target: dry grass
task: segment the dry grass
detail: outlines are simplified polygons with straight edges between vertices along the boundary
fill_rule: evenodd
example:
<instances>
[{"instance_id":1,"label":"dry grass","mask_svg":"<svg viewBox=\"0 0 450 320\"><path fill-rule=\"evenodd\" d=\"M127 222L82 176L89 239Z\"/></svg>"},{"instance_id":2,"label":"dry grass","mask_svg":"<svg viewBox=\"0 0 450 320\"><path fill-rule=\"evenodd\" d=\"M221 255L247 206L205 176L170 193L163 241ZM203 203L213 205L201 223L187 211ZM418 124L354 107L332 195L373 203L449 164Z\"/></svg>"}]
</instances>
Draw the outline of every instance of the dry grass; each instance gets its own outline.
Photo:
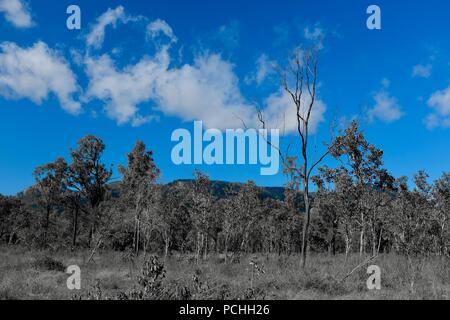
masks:
<instances>
[{"instance_id":1,"label":"dry grass","mask_svg":"<svg viewBox=\"0 0 450 320\"><path fill-rule=\"evenodd\" d=\"M230 263L226 264L217 257L213 256L198 265L187 256L169 258L165 264L167 272L164 282L169 289L192 285L194 276L198 279L197 283L202 292L201 298L215 298L234 299L239 298L282 299L450 299L450 266L449 261L434 259L423 262L415 261L414 273L404 257L393 255L382 255L372 262L381 268L382 290L369 291L366 287L367 276L365 267L358 270L342 283L341 279L360 261L358 256L351 256L346 265L343 256L330 257L325 255L311 255L306 271L301 270L299 256L254 255L239 259L240 263ZM74 292L67 289L66 284L67 275L61 270L60 266L79 265L82 271L82 290L76 294L84 295L98 283L105 295L111 297L136 286L136 277L139 273L143 257L137 258L134 265L122 258L123 254L115 252L101 252L90 265L85 265L90 253L86 251L67 253L31 252L25 249L16 247L0 247L0 299L70 299ZM258 274L250 264L250 259L256 262L266 272ZM251 289L252 295L247 295Z\"/></svg>"}]
</instances>

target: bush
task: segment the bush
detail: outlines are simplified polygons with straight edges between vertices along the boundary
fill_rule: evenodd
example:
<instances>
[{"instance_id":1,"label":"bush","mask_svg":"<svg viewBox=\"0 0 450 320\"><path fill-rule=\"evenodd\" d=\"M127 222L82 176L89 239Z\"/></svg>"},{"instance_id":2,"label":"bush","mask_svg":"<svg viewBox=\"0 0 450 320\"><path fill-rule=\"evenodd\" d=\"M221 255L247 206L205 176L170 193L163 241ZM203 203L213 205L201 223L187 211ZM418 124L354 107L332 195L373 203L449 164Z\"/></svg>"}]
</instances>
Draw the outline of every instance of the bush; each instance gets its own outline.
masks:
<instances>
[{"instance_id":1,"label":"bush","mask_svg":"<svg viewBox=\"0 0 450 320\"><path fill-rule=\"evenodd\" d=\"M344 295L347 291L346 287L341 282L329 275L323 276L315 274L308 273L303 277L300 282L303 288L307 290L311 289L319 291L321 293L329 295L334 296Z\"/></svg>"},{"instance_id":2,"label":"bush","mask_svg":"<svg viewBox=\"0 0 450 320\"><path fill-rule=\"evenodd\" d=\"M61 262L48 256L44 256L46 257L41 257L37 258L33 263L32 261L32 267L38 270L49 271L54 271L63 272L67 271L65 265Z\"/></svg>"}]
</instances>

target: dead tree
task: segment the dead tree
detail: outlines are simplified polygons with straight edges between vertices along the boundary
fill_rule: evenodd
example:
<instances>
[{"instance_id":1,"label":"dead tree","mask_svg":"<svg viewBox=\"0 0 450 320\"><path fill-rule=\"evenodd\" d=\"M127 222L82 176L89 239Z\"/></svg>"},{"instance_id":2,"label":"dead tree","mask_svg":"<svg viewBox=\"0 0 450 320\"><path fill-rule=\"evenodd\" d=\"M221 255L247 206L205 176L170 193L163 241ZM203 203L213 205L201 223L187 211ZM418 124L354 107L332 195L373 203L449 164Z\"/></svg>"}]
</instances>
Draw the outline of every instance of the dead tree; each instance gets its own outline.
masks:
<instances>
[{"instance_id":1,"label":"dead tree","mask_svg":"<svg viewBox=\"0 0 450 320\"><path fill-rule=\"evenodd\" d=\"M324 153L313 161L310 156L311 119L317 100L317 76L318 52L314 49L303 50L301 49L296 49L290 62L287 69L280 70L281 84L286 93L290 96L295 107L296 129L296 133L300 141L300 150L294 152L291 148L290 143L285 152L278 149L283 165L283 172L288 175L290 180L289 187L303 194L304 206L304 218L301 250L302 260L301 264L303 268L306 266L308 239L311 217L311 203L310 186L311 176L314 170L330 153L333 146L332 144L326 144ZM267 122L262 111L258 109L258 118L264 130L266 128Z\"/></svg>"}]
</instances>

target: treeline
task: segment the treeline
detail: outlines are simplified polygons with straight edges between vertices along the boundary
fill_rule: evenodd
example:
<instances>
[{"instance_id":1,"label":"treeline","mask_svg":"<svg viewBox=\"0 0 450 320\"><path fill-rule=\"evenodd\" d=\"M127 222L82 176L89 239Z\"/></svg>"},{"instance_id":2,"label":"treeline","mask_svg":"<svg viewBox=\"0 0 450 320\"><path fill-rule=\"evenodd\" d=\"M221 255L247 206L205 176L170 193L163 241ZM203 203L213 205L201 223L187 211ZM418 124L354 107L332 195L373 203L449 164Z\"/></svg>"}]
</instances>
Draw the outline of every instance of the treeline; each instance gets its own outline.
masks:
<instances>
[{"instance_id":1,"label":"treeline","mask_svg":"<svg viewBox=\"0 0 450 320\"><path fill-rule=\"evenodd\" d=\"M302 180L301 171L293 172L292 168L284 168L290 175L282 200L264 197L260 188L250 181L245 184L231 184L226 188L224 196L217 197L212 191L212 182L202 173L196 170L193 180L165 185L158 184L159 171L144 143L139 141L129 154L127 167L119 167L122 178L119 184L110 185L112 170L101 161L105 146L98 137L88 136L78 141L78 147L70 152L70 159L57 158L54 162L36 168L34 175L37 184L15 197L0 196L0 240L3 244L58 249L90 248L94 250L105 248L137 254L141 252L158 252L165 255L175 253L190 254L198 259L205 259L210 254L223 253L226 260L230 255L261 252L266 253L291 254L301 251L303 226L303 201L300 185ZM311 226L309 234L308 252L372 254L376 255L381 252L396 252L410 257L450 256L450 173L445 173L430 185L426 173L422 171L415 175L412 189L405 177L395 179L383 166L383 152L375 146L367 142L355 121L333 143L330 154L339 165L335 168L321 167L313 178L317 191L313 197Z\"/></svg>"}]
</instances>

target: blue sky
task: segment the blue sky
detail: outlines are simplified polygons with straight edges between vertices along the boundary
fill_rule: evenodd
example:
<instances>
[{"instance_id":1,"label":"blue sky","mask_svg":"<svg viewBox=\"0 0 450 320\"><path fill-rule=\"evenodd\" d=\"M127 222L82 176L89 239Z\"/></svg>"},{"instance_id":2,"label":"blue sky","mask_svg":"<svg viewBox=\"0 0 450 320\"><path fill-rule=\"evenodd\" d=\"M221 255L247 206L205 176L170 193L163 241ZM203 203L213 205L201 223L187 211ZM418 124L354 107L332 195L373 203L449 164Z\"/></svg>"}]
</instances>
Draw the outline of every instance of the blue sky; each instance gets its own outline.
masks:
<instances>
[{"instance_id":1,"label":"blue sky","mask_svg":"<svg viewBox=\"0 0 450 320\"><path fill-rule=\"evenodd\" d=\"M341 123L358 116L368 140L385 151L385 165L395 176L410 175L423 168L434 178L450 168L450 37L449 2L440 0L418 1L252 1L100 1L0 0L0 164L0 194L14 194L33 184L32 170L37 166L52 161L59 155L67 157L79 138L91 133L101 137L107 146L104 159L107 164L122 165L137 139L143 140L154 152L156 161L162 172L161 182L191 177L195 165L174 166L170 156L174 143L169 140L174 129L181 128L193 129L193 120L203 120L208 127L223 129L236 126L236 120L230 115L237 113L251 123L253 113L250 107L256 102L268 110L286 110L273 64L285 62L290 51L299 46L318 45L322 47L319 62L319 110L315 119L313 140L319 143L328 139L328 123L335 116ZM213 179L235 181L255 180L260 185L283 185L284 176L260 176L260 166L216 166L200 166ZM382 30L368 30L366 8L374 3L381 8ZM68 30L66 8L75 3L81 8L81 30Z\"/></svg>"}]
</instances>

